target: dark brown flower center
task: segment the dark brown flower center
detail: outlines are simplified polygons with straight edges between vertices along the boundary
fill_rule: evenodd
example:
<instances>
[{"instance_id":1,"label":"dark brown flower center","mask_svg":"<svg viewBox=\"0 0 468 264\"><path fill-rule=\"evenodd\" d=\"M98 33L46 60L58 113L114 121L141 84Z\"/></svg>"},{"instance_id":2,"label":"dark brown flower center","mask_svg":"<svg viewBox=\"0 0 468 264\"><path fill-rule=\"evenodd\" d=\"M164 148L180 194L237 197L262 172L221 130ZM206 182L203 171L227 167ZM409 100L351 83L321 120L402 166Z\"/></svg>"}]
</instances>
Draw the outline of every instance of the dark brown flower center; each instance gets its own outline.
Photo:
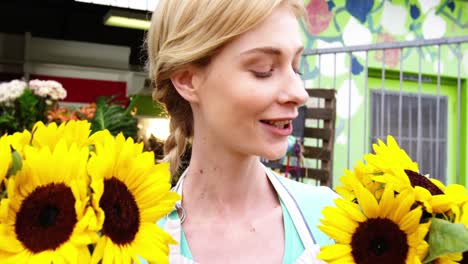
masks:
<instances>
[{"instance_id":1,"label":"dark brown flower center","mask_svg":"<svg viewBox=\"0 0 468 264\"><path fill-rule=\"evenodd\" d=\"M468 264L468 251L467 251L463 253L463 257L461 261L458 263L463 264Z\"/></svg>"},{"instance_id":2,"label":"dark brown flower center","mask_svg":"<svg viewBox=\"0 0 468 264\"><path fill-rule=\"evenodd\" d=\"M357 264L369 264L373 263L390 264L401 264L405 263L409 248L407 240L407 235L400 229L398 225L389 219L375 218L377 219L369 219L359 225L352 237L351 245L352 249L351 253L354 259Z\"/></svg>"},{"instance_id":3,"label":"dark brown flower center","mask_svg":"<svg viewBox=\"0 0 468 264\"><path fill-rule=\"evenodd\" d=\"M124 245L132 242L139 229L140 223L140 218L138 206L132 194L124 183L115 178L112 178L104 181L104 192L100 200L100 207L104 210L105 218L103 229L103 233L109 237L115 244Z\"/></svg>"},{"instance_id":4,"label":"dark brown flower center","mask_svg":"<svg viewBox=\"0 0 468 264\"><path fill-rule=\"evenodd\" d=\"M409 170L405 170L406 173L413 187L418 186L422 187L426 189L433 195L437 195L444 194L442 190L441 190L433 183L426 177L416 172Z\"/></svg>"},{"instance_id":5,"label":"dark brown flower center","mask_svg":"<svg viewBox=\"0 0 468 264\"><path fill-rule=\"evenodd\" d=\"M34 253L38 253L47 250L53 250L57 248L67 241L68 241L72 233L77 222L77 218L75 210L75 199L70 188L62 183L52 183L44 186L38 187L23 201L19 210L16 216L15 230L18 240L29 250Z\"/></svg>"}]
</instances>

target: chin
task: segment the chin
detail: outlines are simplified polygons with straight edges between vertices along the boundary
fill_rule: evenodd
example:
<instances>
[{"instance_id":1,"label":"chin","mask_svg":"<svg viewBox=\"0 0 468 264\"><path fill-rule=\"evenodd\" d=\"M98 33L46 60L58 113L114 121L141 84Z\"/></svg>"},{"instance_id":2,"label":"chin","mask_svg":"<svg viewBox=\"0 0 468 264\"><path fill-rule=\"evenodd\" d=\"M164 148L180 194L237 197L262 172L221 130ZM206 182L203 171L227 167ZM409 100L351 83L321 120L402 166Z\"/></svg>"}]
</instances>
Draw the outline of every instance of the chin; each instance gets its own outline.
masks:
<instances>
[{"instance_id":1,"label":"chin","mask_svg":"<svg viewBox=\"0 0 468 264\"><path fill-rule=\"evenodd\" d=\"M284 144L280 145L276 145L265 146L263 150L259 156L260 156L265 159L270 160L277 160L284 157L286 154L287 149L288 145L286 141Z\"/></svg>"}]
</instances>

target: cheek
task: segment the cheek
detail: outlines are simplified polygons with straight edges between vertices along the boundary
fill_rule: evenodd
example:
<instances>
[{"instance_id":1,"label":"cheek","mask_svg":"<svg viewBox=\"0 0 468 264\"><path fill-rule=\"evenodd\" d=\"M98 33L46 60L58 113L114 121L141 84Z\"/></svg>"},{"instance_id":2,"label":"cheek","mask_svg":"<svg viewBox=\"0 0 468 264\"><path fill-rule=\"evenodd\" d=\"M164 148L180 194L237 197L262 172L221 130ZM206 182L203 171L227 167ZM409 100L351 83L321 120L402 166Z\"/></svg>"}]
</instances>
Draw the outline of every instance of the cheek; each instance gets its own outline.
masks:
<instances>
[{"instance_id":1,"label":"cheek","mask_svg":"<svg viewBox=\"0 0 468 264\"><path fill-rule=\"evenodd\" d=\"M229 116L232 121L239 125L246 126L246 128L253 126L255 127L260 119L265 118L265 113L267 113L274 101L270 99L270 97L256 93L250 93L246 93L233 95L225 101L221 103L226 107L224 113ZM248 132L253 132L249 130Z\"/></svg>"},{"instance_id":2,"label":"cheek","mask_svg":"<svg viewBox=\"0 0 468 264\"><path fill-rule=\"evenodd\" d=\"M238 85L232 88L231 93L232 103L243 109L248 110L251 112L261 113L265 111L270 107L275 104L276 100L276 90L273 84L269 84L264 81L252 81L248 82L240 83Z\"/></svg>"},{"instance_id":3,"label":"cheek","mask_svg":"<svg viewBox=\"0 0 468 264\"><path fill-rule=\"evenodd\" d=\"M250 73L234 69L226 70L220 66L206 81L203 88L201 102L204 118L210 123L216 127L216 130L221 130L233 136L235 134L240 136L247 134L252 137L253 130L257 129L257 123L260 119L265 118L275 104L276 100L276 84L272 81L254 79ZM233 128L237 128L236 131L225 131Z\"/></svg>"},{"instance_id":4,"label":"cheek","mask_svg":"<svg viewBox=\"0 0 468 264\"><path fill-rule=\"evenodd\" d=\"M211 92L209 94L209 98L207 98L208 104L212 104L215 109L212 110L216 111L220 111L230 115L237 116L250 117L258 115L259 116L275 103L274 89L269 86L260 84L240 78L235 82L216 82L220 85L215 85Z\"/></svg>"}]
</instances>

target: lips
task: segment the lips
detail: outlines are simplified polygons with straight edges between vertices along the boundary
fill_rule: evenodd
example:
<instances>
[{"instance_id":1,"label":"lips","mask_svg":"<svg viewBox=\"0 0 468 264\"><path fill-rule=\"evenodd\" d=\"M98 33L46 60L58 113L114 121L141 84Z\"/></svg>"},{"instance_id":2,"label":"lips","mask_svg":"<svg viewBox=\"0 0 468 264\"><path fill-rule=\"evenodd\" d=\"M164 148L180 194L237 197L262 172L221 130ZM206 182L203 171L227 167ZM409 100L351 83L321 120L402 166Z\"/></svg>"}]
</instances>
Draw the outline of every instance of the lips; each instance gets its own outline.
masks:
<instances>
[{"instance_id":1,"label":"lips","mask_svg":"<svg viewBox=\"0 0 468 264\"><path fill-rule=\"evenodd\" d=\"M262 123L270 125L280 129L284 129L288 128L291 124L291 120L273 121L275 120L261 120Z\"/></svg>"},{"instance_id":2,"label":"lips","mask_svg":"<svg viewBox=\"0 0 468 264\"><path fill-rule=\"evenodd\" d=\"M267 131L268 131L274 135L279 136L287 136L291 134L292 132L292 119L284 119L280 120L260 120L260 122L266 130Z\"/></svg>"}]
</instances>

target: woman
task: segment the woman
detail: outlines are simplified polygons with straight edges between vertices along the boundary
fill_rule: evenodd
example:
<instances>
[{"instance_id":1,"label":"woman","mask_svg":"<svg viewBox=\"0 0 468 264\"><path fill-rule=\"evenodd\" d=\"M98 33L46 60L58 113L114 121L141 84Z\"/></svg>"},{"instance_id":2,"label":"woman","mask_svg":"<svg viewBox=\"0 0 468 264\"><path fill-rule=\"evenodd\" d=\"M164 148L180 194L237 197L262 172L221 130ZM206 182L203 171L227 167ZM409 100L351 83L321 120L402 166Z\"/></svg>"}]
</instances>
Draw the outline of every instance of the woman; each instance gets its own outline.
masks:
<instances>
[{"instance_id":1,"label":"woman","mask_svg":"<svg viewBox=\"0 0 468 264\"><path fill-rule=\"evenodd\" d=\"M287 148L287 138L292 132L292 121L297 115L298 108L307 101L307 93L303 87L299 72L302 47L299 21L305 14L302 0L161 0L153 16L147 40L149 59L149 71L155 87L154 97L165 105L171 117L171 134L165 144L166 160L171 162L171 172L176 173L187 142L192 142L192 154L188 169L184 172L174 189L182 195L182 200L170 215L158 223L180 243L170 247L170 263L314 263L318 246L331 242L317 228L321 209L336 197L329 188L308 186L282 178L263 166L258 157L274 160L283 156Z\"/></svg>"}]
</instances>

